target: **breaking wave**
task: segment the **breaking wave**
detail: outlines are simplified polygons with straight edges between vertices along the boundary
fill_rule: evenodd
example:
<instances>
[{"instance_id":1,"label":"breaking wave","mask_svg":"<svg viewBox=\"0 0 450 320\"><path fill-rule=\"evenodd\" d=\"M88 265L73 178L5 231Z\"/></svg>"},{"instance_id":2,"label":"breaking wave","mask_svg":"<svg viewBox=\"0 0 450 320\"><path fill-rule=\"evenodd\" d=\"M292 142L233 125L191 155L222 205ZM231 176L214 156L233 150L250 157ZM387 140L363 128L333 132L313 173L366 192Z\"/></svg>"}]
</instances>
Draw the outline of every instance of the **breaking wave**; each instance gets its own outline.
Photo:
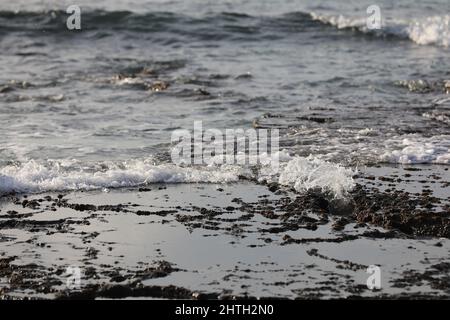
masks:
<instances>
[{"instance_id":1,"label":"breaking wave","mask_svg":"<svg viewBox=\"0 0 450 320\"><path fill-rule=\"evenodd\" d=\"M385 24L380 30L369 30L366 26L366 17L357 18L340 15L324 15L313 12L309 13L298 11L276 16L253 16L243 13L227 12L213 13L200 17L196 17L170 12L155 12L139 13L128 11L115 11L93 10L92 11L83 12L83 32L101 30L108 31L129 31L136 32L174 34L182 36L189 36L200 37L204 40L219 40L228 38L243 39L248 39L252 37L265 36L272 38L305 31L310 28L319 29L325 26L331 26L344 30L355 30L363 34L411 40L420 45L435 45L448 47L450 43L450 15L436 16L420 19L413 19L409 21L396 20ZM50 33L68 32L66 26L67 13L59 9L41 12L11 11L0 11L0 31L38 32L40 36Z\"/></svg>"},{"instance_id":2,"label":"breaking wave","mask_svg":"<svg viewBox=\"0 0 450 320\"><path fill-rule=\"evenodd\" d=\"M313 19L340 29L349 29L358 31L363 33L381 37L394 37L404 39L408 39L420 45L435 45L447 47L450 45L450 15L428 17L421 19L413 19L409 21L396 20L384 24L381 29L368 29L366 25L366 18L352 18L341 15L323 15L315 13L310 13Z\"/></svg>"},{"instance_id":3,"label":"breaking wave","mask_svg":"<svg viewBox=\"0 0 450 320\"><path fill-rule=\"evenodd\" d=\"M317 159L311 156L306 158L298 157L291 157L286 154L276 155L280 162L279 170L274 170L270 160L263 166L258 169L242 166L230 165L192 166L184 167L166 163L157 164L151 159L120 162L104 162L87 165L74 160L40 162L33 160L22 163L7 165L0 169L0 194L9 194L14 192L25 193L35 193L57 191L96 190L94 189L135 187L157 183L225 183L236 182L243 178L274 182L293 188L298 191L318 188L337 197L341 197L353 187L353 171L332 163Z\"/></svg>"}]
</instances>

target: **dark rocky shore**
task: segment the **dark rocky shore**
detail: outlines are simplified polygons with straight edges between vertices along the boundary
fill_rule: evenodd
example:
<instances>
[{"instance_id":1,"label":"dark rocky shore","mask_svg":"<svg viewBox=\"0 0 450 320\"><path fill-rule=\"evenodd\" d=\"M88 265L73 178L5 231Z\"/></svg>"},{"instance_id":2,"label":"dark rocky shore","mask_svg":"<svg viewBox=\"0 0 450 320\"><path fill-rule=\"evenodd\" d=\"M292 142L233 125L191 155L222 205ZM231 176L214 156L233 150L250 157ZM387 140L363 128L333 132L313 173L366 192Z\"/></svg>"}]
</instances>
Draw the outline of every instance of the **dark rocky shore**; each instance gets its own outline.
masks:
<instances>
[{"instance_id":1,"label":"dark rocky shore","mask_svg":"<svg viewBox=\"0 0 450 320\"><path fill-rule=\"evenodd\" d=\"M356 177L357 185L344 199L338 199L317 190L298 193L275 184L263 185L250 182L222 186L208 185L154 185L131 190L112 190L108 192L82 192L63 194L28 195L11 195L3 197L0 214L0 296L5 299L39 298L78 299L139 297L181 299L298 298L448 298L450 293L450 260L447 252L450 247L450 208L448 171L444 168L440 173L424 168L394 168L386 175L376 175L377 167L367 170ZM365 284L365 272L370 264L379 264L382 268L392 263L381 290L370 291ZM80 287L68 289L66 267L74 264L83 270ZM172 246L183 245L183 238L191 242L192 256L184 257ZM223 256L229 255L230 265L214 260L219 250L226 245ZM186 281L194 273L200 282ZM391 262L383 256L399 255ZM160 228L170 228L159 235L155 234ZM370 257L369 247L380 262ZM202 260L196 268L196 259ZM151 234L147 240L141 238Z\"/></svg>"}]
</instances>

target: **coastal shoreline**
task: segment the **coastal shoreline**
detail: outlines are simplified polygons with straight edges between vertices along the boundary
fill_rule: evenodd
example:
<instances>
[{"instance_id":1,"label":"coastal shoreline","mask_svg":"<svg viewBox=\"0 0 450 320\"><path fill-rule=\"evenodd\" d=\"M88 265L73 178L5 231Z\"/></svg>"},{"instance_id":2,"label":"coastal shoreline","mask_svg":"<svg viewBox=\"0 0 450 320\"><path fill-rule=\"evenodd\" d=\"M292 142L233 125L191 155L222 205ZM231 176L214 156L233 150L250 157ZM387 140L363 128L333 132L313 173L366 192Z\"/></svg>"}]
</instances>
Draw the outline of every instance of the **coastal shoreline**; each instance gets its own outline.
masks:
<instances>
[{"instance_id":1,"label":"coastal shoreline","mask_svg":"<svg viewBox=\"0 0 450 320\"><path fill-rule=\"evenodd\" d=\"M250 181L227 184L154 184L137 188L3 196L0 206L1 253L0 258L0 294L1 298L61 299L124 298L128 297L182 299L283 298L293 299L366 298L423 298L428 299L448 297L450 261L448 257L450 230L450 175L446 166L417 165L413 166L382 166L361 168L355 177L356 187L343 199L334 199L316 190L297 192L276 184L260 184ZM373 291L367 287L368 268L374 264L381 268L381 288ZM79 286L68 287L68 267L81 268Z\"/></svg>"}]
</instances>

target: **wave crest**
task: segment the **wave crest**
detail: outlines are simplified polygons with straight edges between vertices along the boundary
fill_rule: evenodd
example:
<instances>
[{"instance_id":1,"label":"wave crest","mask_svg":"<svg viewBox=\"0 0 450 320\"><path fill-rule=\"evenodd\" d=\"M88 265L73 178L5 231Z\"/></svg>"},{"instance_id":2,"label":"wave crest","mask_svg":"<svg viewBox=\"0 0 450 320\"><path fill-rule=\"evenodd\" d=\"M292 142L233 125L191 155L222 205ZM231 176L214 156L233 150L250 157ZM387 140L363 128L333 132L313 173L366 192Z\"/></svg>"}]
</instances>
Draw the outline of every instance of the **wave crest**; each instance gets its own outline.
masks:
<instances>
[{"instance_id":1,"label":"wave crest","mask_svg":"<svg viewBox=\"0 0 450 320\"><path fill-rule=\"evenodd\" d=\"M382 29L368 29L366 25L366 18L358 18L346 17L342 15L323 15L312 12L311 15L312 19L335 27L339 29L350 29L358 31L364 34L368 34L380 37L391 37L403 39L408 39L420 45L436 45L446 47L450 46L450 15L429 17L421 19L415 19L410 21L396 20L383 23Z\"/></svg>"}]
</instances>

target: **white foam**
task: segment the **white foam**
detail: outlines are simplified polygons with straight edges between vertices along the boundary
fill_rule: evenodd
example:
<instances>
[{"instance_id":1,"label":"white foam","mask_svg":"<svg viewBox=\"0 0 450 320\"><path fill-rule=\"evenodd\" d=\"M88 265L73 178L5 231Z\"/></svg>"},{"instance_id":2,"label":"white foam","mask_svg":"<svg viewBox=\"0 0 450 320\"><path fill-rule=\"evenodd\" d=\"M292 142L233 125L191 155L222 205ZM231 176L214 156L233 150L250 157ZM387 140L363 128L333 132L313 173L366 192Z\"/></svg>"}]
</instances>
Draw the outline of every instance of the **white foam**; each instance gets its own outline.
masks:
<instances>
[{"instance_id":1,"label":"white foam","mask_svg":"<svg viewBox=\"0 0 450 320\"><path fill-rule=\"evenodd\" d=\"M169 164L156 165L149 161L134 161L117 164L103 164L99 166L104 168L100 171L92 171L95 169L79 167L76 171L74 167L68 168L61 162L50 162L43 164L32 160L20 165L9 165L0 170L0 193L21 192L34 192L76 190L88 190L106 188L131 187L153 183L194 183L198 182L215 183L238 181L240 175L245 173L243 168L232 166L223 166L219 171L212 168L196 168L180 167Z\"/></svg>"},{"instance_id":2,"label":"white foam","mask_svg":"<svg viewBox=\"0 0 450 320\"><path fill-rule=\"evenodd\" d=\"M222 183L237 182L241 176L263 180L274 181L294 188L298 191L318 188L331 193L338 197L344 196L347 191L353 187L352 171L341 166L311 157L290 157L286 152L281 152L265 160L263 166L250 168L245 166L231 165L191 166L182 167L171 164L155 164L152 159L131 161L118 163L96 163L92 165L86 165L74 160L70 161L49 161L42 163L33 160L25 162L19 165L9 165L0 169L0 193L4 194L13 192L30 193L54 191L90 190L108 188L131 187L155 183ZM273 165L273 161L280 161L279 167Z\"/></svg>"},{"instance_id":3,"label":"white foam","mask_svg":"<svg viewBox=\"0 0 450 320\"><path fill-rule=\"evenodd\" d=\"M408 21L404 20L391 20L387 22L383 21L381 29L368 29L366 23L366 18L356 17L346 17L342 15L324 15L313 12L310 14L313 19L334 26L339 29L344 29L353 28L365 33L370 33L383 36L390 35L409 39L420 45L436 45L448 47L450 44L450 15L428 17L419 19L413 19Z\"/></svg>"},{"instance_id":4,"label":"white foam","mask_svg":"<svg viewBox=\"0 0 450 320\"><path fill-rule=\"evenodd\" d=\"M330 192L337 197L343 197L350 190L354 187L354 182L352 177L355 173L353 170L325 161L310 156L306 158L297 157L288 162L282 169L279 178L279 183L283 185L293 186L299 192L310 189L320 189L324 192Z\"/></svg>"},{"instance_id":5,"label":"white foam","mask_svg":"<svg viewBox=\"0 0 450 320\"><path fill-rule=\"evenodd\" d=\"M419 138L412 136L413 137L403 139L398 149L390 150L381 155L381 160L386 162L408 164L450 164L450 138L444 136L429 138ZM387 141L388 145L391 141Z\"/></svg>"},{"instance_id":6,"label":"white foam","mask_svg":"<svg viewBox=\"0 0 450 320\"><path fill-rule=\"evenodd\" d=\"M364 28L366 25L366 18L354 18L346 17L342 15L327 15L319 14L311 11L310 15L314 21L315 20L320 21L326 24L333 25L339 29L352 28Z\"/></svg>"},{"instance_id":7,"label":"white foam","mask_svg":"<svg viewBox=\"0 0 450 320\"><path fill-rule=\"evenodd\" d=\"M440 16L429 17L423 20L414 21L408 26L407 30L409 38L415 42L419 44L424 45L435 44L448 47L450 43L450 15Z\"/></svg>"},{"instance_id":8,"label":"white foam","mask_svg":"<svg viewBox=\"0 0 450 320\"><path fill-rule=\"evenodd\" d=\"M293 187L296 191L300 192L312 189L319 189L323 192L330 193L337 198L341 198L346 196L347 192L351 190L355 184L352 177L356 173L353 169L346 168L341 165L322 160L311 155L307 157L287 157L285 154L279 157L284 160L280 164L278 172L270 171L270 167L263 168L259 174L259 180L267 180L273 182L277 182L282 185Z\"/></svg>"}]
</instances>

